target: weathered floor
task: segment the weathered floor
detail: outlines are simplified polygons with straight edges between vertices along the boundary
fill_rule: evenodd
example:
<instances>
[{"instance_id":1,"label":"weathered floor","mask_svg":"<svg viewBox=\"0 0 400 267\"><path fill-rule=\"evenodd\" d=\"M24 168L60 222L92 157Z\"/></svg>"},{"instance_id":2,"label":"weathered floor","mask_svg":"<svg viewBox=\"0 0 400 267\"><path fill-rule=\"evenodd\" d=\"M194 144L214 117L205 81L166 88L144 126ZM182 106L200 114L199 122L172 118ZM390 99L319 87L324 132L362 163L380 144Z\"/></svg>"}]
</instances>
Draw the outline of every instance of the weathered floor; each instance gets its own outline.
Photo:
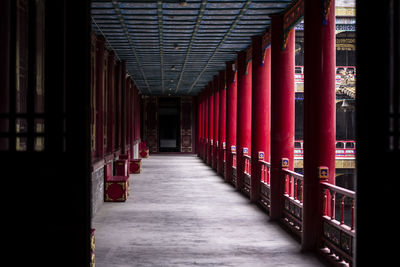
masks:
<instances>
[{"instance_id":1,"label":"weathered floor","mask_svg":"<svg viewBox=\"0 0 400 267\"><path fill-rule=\"evenodd\" d=\"M105 203L97 214L93 221L96 240L95 254L96 258L96 267L133 266L294 266L324 266L314 255L300 254L300 245L278 225L268 221L268 216L228 184L198 158L192 155L153 155L143 161L142 173L138 175L131 175L131 194L126 203Z\"/></svg>"}]
</instances>

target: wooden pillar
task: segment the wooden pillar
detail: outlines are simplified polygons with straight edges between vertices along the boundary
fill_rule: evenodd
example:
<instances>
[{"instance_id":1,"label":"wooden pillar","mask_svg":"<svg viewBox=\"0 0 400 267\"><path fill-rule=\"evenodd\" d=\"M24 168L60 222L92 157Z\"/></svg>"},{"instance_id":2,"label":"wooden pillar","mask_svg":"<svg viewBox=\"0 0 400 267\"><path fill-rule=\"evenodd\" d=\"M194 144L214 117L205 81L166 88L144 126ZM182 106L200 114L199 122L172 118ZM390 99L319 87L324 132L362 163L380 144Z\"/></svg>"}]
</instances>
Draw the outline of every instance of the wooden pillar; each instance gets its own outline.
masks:
<instances>
[{"instance_id":1,"label":"wooden pillar","mask_svg":"<svg viewBox=\"0 0 400 267\"><path fill-rule=\"evenodd\" d=\"M237 182L236 187L238 190L242 190L244 186L244 155L251 155L251 102L252 80L252 72L251 51L243 51L238 53L238 75L237 98Z\"/></svg>"},{"instance_id":2,"label":"wooden pillar","mask_svg":"<svg viewBox=\"0 0 400 267\"><path fill-rule=\"evenodd\" d=\"M252 81L252 120L251 143L251 196L251 201L258 202L260 196L261 184L261 165L258 160L259 154L263 154L263 160L269 162L270 158L270 117L271 89L270 85L271 81L271 52L270 46L266 47L263 47L263 36L258 36L253 38L252 49L252 62L253 66Z\"/></svg>"},{"instance_id":3,"label":"wooden pillar","mask_svg":"<svg viewBox=\"0 0 400 267\"><path fill-rule=\"evenodd\" d=\"M224 163L224 147L226 150L226 91L225 74L225 70L219 72L219 139L218 137L219 143L218 152L217 173L224 175L223 165Z\"/></svg>"},{"instance_id":4,"label":"wooden pillar","mask_svg":"<svg viewBox=\"0 0 400 267\"><path fill-rule=\"evenodd\" d=\"M212 150L213 148L212 164L212 168L216 170L217 162L217 154L219 143L219 80L218 76L214 76L213 81L213 85L212 83L214 95L213 100L214 101L213 106L213 145Z\"/></svg>"},{"instance_id":5,"label":"wooden pillar","mask_svg":"<svg viewBox=\"0 0 400 267\"><path fill-rule=\"evenodd\" d=\"M116 65L114 52L110 51L108 55L108 59L107 64L108 62L107 73L108 78L107 81L108 85L107 86L108 90L107 91L107 148L107 153L113 153L115 149L115 126L114 128L115 122L115 65Z\"/></svg>"},{"instance_id":6,"label":"wooden pillar","mask_svg":"<svg viewBox=\"0 0 400 267\"><path fill-rule=\"evenodd\" d=\"M289 169L293 171L294 161L294 99L295 95L294 88L294 58L295 38L294 29L290 30L287 37L286 47L283 47L283 22L282 15L277 15L272 17L271 37L271 128L271 179L270 183L271 189L271 196L270 219L275 220L280 219L283 205L283 180L281 172L281 163L283 158L289 159Z\"/></svg>"},{"instance_id":7,"label":"wooden pillar","mask_svg":"<svg viewBox=\"0 0 400 267\"><path fill-rule=\"evenodd\" d=\"M104 155L104 86L105 88L104 81L104 66L105 44L105 40L103 36L97 36L96 47L96 158L102 158Z\"/></svg>"},{"instance_id":8,"label":"wooden pillar","mask_svg":"<svg viewBox=\"0 0 400 267\"><path fill-rule=\"evenodd\" d=\"M204 157L203 159L206 164L209 156L208 154L209 138L209 125L208 121L209 117L209 91L208 84L205 88L204 92L205 94L205 100L204 119L204 136L205 140L204 147Z\"/></svg>"},{"instance_id":9,"label":"wooden pillar","mask_svg":"<svg viewBox=\"0 0 400 267\"><path fill-rule=\"evenodd\" d=\"M122 145L122 154L126 154L128 153L127 146L128 142L127 137L128 130L127 117L126 106L127 108L127 100L128 82L126 74L126 66L125 62L123 62L122 69L122 90L121 97L122 95L121 104L121 110L122 114L121 118L122 122L122 129L121 133Z\"/></svg>"},{"instance_id":10,"label":"wooden pillar","mask_svg":"<svg viewBox=\"0 0 400 267\"><path fill-rule=\"evenodd\" d=\"M207 109L207 92L205 87L202 92L202 143L201 152L203 161L206 161L206 144L207 134L206 127Z\"/></svg>"},{"instance_id":11,"label":"wooden pillar","mask_svg":"<svg viewBox=\"0 0 400 267\"><path fill-rule=\"evenodd\" d=\"M228 183L232 181L232 146L236 147L237 127L236 129L237 123L237 77L236 66L235 62L226 62L226 82L227 86L226 97L226 148L227 150L225 171L226 175L225 179Z\"/></svg>"},{"instance_id":12,"label":"wooden pillar","mask_svg":"<svg viewBox=\"0 0 400 267\"><path fill-rule=\"evenodd\" d=\"M208 88L208 124L208 137L207 156L207 164L211 166L212 164L212 158L213 138L213 103L214 95L212 83L209 83Z\"/></svg>"},{"instance_id":13,"label":"wooden pillar","mask_svg":"<svg viewBox=\"0 0 400 267\"><path fill-rule=\"evenodd\" d=\"M200 157L201 157L202 131L202 93L199 93L197 97L197 140L197 146L196 144L197 152L197 156Z\"/></svg>"},{"instance_id":14,"label":"wooden pillar","mask_svg":"<svg viewBox=\"0 0 400 267\"><path fill-rule=\"evenodd\" d=\"M304 74L305 78L304 83L304 156L303 227L302 250L312 250L317 248L318 244L318 238L322 231L322 197L320 193L318 173L318 167L323 166L329 168L329 177L328 182L334 184L335 182L335 154L336 124L335 117L336 113L335 90L335 68L336 64L335 57L335 0L331 1L326 18L320 17L323 12L320 0L308 0L304 2L304 22L305 26L304 37Z\"/></svg>"}]
</instances>

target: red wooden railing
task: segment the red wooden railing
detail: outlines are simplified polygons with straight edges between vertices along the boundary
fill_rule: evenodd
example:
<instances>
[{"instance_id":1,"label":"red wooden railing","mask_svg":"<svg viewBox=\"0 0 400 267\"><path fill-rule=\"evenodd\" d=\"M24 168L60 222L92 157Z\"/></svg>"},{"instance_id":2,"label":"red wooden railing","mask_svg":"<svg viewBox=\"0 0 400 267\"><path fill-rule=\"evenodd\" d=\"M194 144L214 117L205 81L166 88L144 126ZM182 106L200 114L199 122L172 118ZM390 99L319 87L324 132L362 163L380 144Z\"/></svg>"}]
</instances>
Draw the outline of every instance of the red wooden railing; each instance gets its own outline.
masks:
<instances>
[{"instance_id":1,"label":"red wooden railing","mask_svg":"<svg viewBox=\"0 0 400 267\"><path fill-rule=\"evenodd\" d=\"M354 158L356 153L356 142L351 140L337 140L336 143L336 158ZM303 140L296 140L295 143L294 156L297 157L303 157L304 155Z\"/></svg>"},{"instance_id":2,"label":"red wooden railing","mask_svg":"<svg viewBox=\"0 0 400 267\"><path fill-rule=\"evenodd\" d=\"M301 236L302 229L303 197L303 175L283 168L284 192L284 200L283 213L282 221L297 235Z\"/></svg>"},{"instance_id":3,"label":"red wooden railing","mask_svg":"<svg viewBox=\"0 0 400 267\"><path fill-rule=\"evenodd\" d=\"M270 176L271 164L268 162L261 160L259 160L259 161L261 165L261 190L260 201L263 207L265 207L269 212L270 206Z\"/></svg>"},{"instance_id":4,"label":"red wooden railing","mask_svg":"<svg viewBox=\"0 0 400 267\"><path fill-rule=\"evenodd\" d=\"M251 175L251 156L247 155L244 155L244 174Z\"/></svg>"},{"instance_id":5,"label":"red wooden railing","mask_svg":"<svg viewBox=\"0 0 400 267\"><path fill-rule=\"evenodd\" d=\"M226 147L224 146L222 147L223 153L223 168L222 172L224 179L226 176Z\"/></svg>"},{"instance_id":6,"label":"red wooden railing","mask_svg":"<svg viewBox=\"0 0 400 267\"><path fill-rule=\"evenodd\" d=\"M237 157L236 152L231 152L232 154L232 180L231 178L232 184L236 185L237 177L237 170L236 166L237 166L236 160L237 162Z\"/></svg>"},{"instance_id":7,"label":"red wooden railing","mask_svg":"<svg viewBox=\"0 0 400 267\"><path fill-rule=\"evenodd\" d=\"M354 220L355 192L325 182L321 182L323 201L323 207L324 207L322 220L323 228L321 253L329 254L329 258L333 259L337 262L344 262L351 266L353 261L353 248L355 235Z\"/></svg>"},{"instance_id":8,"label":"red wooden railing","mask_svg":"<svg viewBox=\"0 0 400 267\"><path fill-rule=\"evenodd\" d=\"M251 181L251 156L250 156L246 154L244 156L243 154L244 160L244 166L243 170L244 174L244 191L248 196L250 195Z\"/></svg>"}]
</instances>

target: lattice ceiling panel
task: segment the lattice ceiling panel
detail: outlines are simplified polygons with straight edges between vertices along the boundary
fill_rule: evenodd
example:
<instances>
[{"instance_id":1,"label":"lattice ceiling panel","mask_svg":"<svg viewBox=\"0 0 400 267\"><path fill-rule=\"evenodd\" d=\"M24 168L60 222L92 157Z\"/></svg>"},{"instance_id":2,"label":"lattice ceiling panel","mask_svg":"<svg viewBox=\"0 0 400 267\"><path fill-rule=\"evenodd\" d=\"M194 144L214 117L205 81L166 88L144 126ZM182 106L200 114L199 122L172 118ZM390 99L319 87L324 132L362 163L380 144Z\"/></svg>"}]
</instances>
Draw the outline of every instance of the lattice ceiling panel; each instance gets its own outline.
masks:
<instances>
[{"instance_id":1,"label":"lattice ceiling panel","mask_svg":"<svg viewBox=\"0 0 400 267\"><path fill-rule=\"evenodd\" d=\"M293 0L187 0L185 5L179 0L100 1L92 1L92 26L94 31L105 36L108 48L115 51L119 59L126 61L127 70L135 82L142 94L196 95L221 70L225 69L225 62L236 59L236 53L249 47L252 36L263 34L269 26L271 21L270 15L282 12Z\"/></svg>"}]
</instances>

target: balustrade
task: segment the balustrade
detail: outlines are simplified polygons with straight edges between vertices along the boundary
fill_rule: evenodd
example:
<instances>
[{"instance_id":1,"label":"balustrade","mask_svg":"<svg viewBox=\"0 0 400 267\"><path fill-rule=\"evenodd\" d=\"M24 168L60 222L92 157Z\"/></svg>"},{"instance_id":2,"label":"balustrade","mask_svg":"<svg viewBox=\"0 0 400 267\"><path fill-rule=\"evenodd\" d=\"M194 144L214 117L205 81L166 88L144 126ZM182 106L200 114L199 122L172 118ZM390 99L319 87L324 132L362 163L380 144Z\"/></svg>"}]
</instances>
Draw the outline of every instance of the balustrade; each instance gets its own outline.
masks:
<instances>
[{"instance_id":1,"label":"balustrade","mask_svg":"<svg viewBox=\"0 0 400 267\"><path fill-rule=\"evenodd\" d=\"M283 168L284 192L284 201L282 217L283 222L297 235L301 236L302 228L303 197L303 175Z\"/></svg>"},{"instance_id":2,"label":"balustrade","mask_svg":"<svg viewBox=\"0 0 400 267\"><path fill-rule=\"evenodd\" d=\"M244 159L244 169L243 167L244 173L244 192L249 195L250 195L251 179L251 156L247 155L243 155Z\"/></svg>"},{"instance_id":3,"label":"balustrade","mask_svg":"<svg viewBox=\"0 0 400 267\"><path fill-rule=\"evenodd\" d=\"M231 152L232 154L232 167L231 165L232 169L232 184L236 185L237 179L237 169L236 167L237 163L236 165L237 157L236 152Z\"/></svg>"},{"instance_id":4,"label":"balustrade","mask_svg":"<svg viewBox=\"0 0 400 267\"><path fill-rule=\"evenodd\" d=\"M260 201L263 207L267 209L268 212L270 208L270 176L271 164L268 162L261 160L259 160L261 167L261 190Z\"/></svg>"},{"instance_id":5,"label":"balustrade","mask_svg":"<svg viewBox=\"0 0 400 267\"><path fill-rule=\"evenodd\" d=\"M356 145L355 141L349 140L337 140L336 143L336 157L339 158L354 158L356 153L356 149L355 145ZM296 140L295 143L294 156L298 158L302 158L304 156L303 141L304 140Z\"/></svg>"},{"instance_id":6,"label":"balustrade","mask_svg":"<svg viewBox=\"0 0 400 267\"><path fill-rule=\"evenodd\" d=\"M322 238L322 247L321 252L328 254L337 261L343 261L347 263L351 266L353 259L353 248L355 235L354 220L355 192L325 182L321 182L321 187L323 199L323 206L322 227L323 231Z\"/></svg>"}]
</instances>

